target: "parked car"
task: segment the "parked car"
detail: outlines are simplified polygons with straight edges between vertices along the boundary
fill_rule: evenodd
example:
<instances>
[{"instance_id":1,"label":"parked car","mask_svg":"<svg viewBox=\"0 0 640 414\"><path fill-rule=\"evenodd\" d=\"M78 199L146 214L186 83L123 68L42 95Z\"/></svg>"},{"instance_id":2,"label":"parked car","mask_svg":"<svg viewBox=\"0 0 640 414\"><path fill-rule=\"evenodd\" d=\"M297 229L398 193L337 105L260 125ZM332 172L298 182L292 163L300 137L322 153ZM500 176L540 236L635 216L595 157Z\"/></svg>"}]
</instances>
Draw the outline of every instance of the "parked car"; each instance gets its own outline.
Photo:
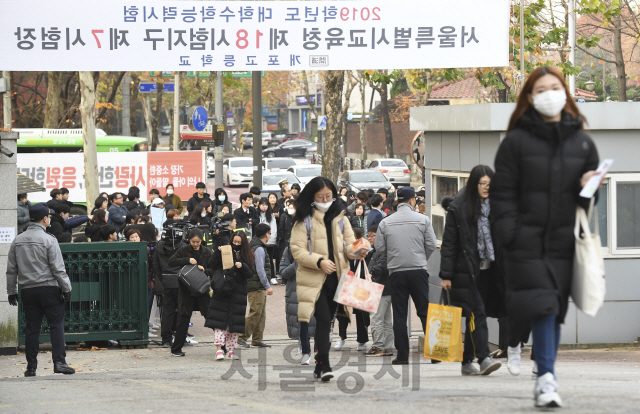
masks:
<instances>
[{"instance_id":1,"label":"parked car","mask_svg":"<svg viewBox=\"0 0 640 414\"><path fill-rule=\"evenodd\" d=\"M381 188L385 188L394 191L394 186L385 176L385 175L378 171L366 170L351 170L343 173L338 180L338 187L346 187L351 191L358 192L363 190L372 189L376 191Z\"/></svg>"},{"instance_id":2,"label":"parked car","mask_svg":"<svg viewBox=\"0 0 640 414\"><path fill-rule=\"evenodd\" d=\"M171 130L171 126L169 125L164 125L166 126L161 126L160 131L162 135L169 135Z\"/></svg>"},{"instance_id":3,"label":"parked car","mask_svg":"<svg viewBox=\"0 0 640 414\"><path fill-rule=\"evenodd\" d=\"M302 183L306 184L314 178L321 175L322 169L322 165L318 164L307 164L303 165L296 165L288 168L287 171L292 172Z\"/></svg>"},{"instance_id":4,"label":"parked car","mask_svg":"<svg viewBox=\"0 0 640 414\"><path fill-rule=\"evenodd\" d=\"M317 144L315 142L304 139L297 139L272 147L263 150L263 157L269 158L280 157L304 157L307 149Z\"/></svg>"},{"instance_id":5,"label":"parked car","mask_svg":"<svg viewBox=\"0 0 640 414\"><path fill-rule=\"evenodd\" d=\"M309 160L313 159L313 156L317 154L317 143L314 142L313 145L306 149L304 156L305 158Z\"/></svg>"},{"instance_id":6,"label":"parked car","mask_svg":"<svg viewBox=\"0 0 640 414\"><path fill-rule=\"evenodd\" d=\"M246 132L242 133L241 138L243 141L243 149L245 149L252 148L253 144L253 133L251 132ZM236 148L239 148L240 142L236 140L238 139L236 135L232 137L232 146Z\"/></svg>"},{"instance_id":7,"label":"parked car","mask_svg":"<svg viewBox=\"0 0 640 414\"><path fill-rule=\"evenodd\" d=\"M283 137L283 142L286 142L290 140L301 139L310 139L311 137L310 133L306 132L293 132L289 133L286 133L284 139Z\"/></svg>"},{"instance_id":8,"label":"parked car","mask_svg":"<svg viewBox=\"0 0 640 414\"><path fill-rule=\"evenodd\" d=\"M244 185L248 185L252 182L253 172L253 158L249 157L238 157L234 158L230 158L223 161L223 186Z\"/></svg>"},{"instance_id":9,"label":"parked car","mask_svg":"<svg viewBox=\"0 0 640 414\"><path fill-rule=\"evenodd\" d=\"M410 185L411 179L411 170L403 160L395 159L374 159L368 169L379 171L391 182L396 186L401 185L405 186Z\"/></svg>"},{"instance_id":10,"label":"parked car","mask_svg":"<svg viewBox=\"0 0 640 414\"><path fill-rule=\"evenodd\" d=\"M293 158L268 158L263 160L263 169L267 171L274 169L279 169L283 171L297 164Z\"/></svg>"},{"instance_id":11,"label":"parked car","mask_svg":"<svg viewBox=\"0 0 640 414\"><path fill-rule=\"evenodd\" d=\"M261 191L264 193L279 193L280 189L279 181L280 182L285 179L288 181L289 186L294 183L298 183L302 189L304 185L294 174L288 171L264 171L263 173Z\"/></svg>"},{"instance_id":12,"label":"parked car","mask_svg":"<svg viewBox=\"0 0 640 414\"><path fill-rule=\"evenodd\" d=\"M275 133L267 132L266 131L262 133L262 147L265 148L270 147L268 146L276 145L276 142L274 141L275 137Z\"/></svg>"},{"instance_id":13,"label":"parked car","mask_svg":"<svg viewBox=\"0 0 640 414\"><path fill-rule=\"evenodd\" d=\"M209 151L207 155L207 176L210 178L215 177L215 164L214 151Z\"/></svg>"},{"instance_id":14,"label":"parked car","mask_svg":"<svg viewBox=\"0 0 640 414\"><path fill-rule=\"evenodd\" d=\"M284 143L285 141L286 134L275 134L275 135L272 139L272 144L274 145L278 145Z\"/></svg>"}]
</instances>

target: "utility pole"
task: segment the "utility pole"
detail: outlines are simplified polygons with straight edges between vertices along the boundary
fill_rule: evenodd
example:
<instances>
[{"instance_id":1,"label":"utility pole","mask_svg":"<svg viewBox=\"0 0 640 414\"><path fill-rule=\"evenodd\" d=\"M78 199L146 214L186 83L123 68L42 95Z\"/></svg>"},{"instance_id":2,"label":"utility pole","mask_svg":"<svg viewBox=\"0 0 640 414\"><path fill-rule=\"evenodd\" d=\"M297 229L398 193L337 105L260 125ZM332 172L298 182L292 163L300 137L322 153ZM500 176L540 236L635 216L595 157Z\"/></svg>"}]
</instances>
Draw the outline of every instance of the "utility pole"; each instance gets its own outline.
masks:
<instances>
[{"instance_id":1,"label":"utility pole","mask_svg":"<svg viewBox=\"0 0 640 414\"><path fill-rule=\"evenodd\" d=\"M569 60L571 64L575 66L575 60L576 38L576 21L575 4L575 0L569 0L569 29L568 38L570 50L569 55ZM571 96L575 98L575 75L570 75L569 80L569 87Z\"/></svg>"},{"instance_id":2,"label":"utility pole","mask_svg":"<svg viewBox=\"0 0 640 414\"><path fill-rule=\"evenodd\" d=\"M520 3L520 57L521 87L521 91L523 90L525 82L525 63L524 50L525 32L524 9L524 0L521 0Z\"/></svg>"},{"instance_id":3,"label":"utility pole","mask_svg":"<svg viewBox=\"0 0 640 414\"><path fill-rule=\"evenodd\" d=\"M122 90L122 105L123 109L122 116L122 136L131 136L130 123L130 98L131 82L132 80L130 76L124 76L121 84Z\"/></svg>"},{"instance_id":4,"label":"utility pole","mask_svg":"<svg viewBox=\"0 0 640 414\"><path fill-rule=\"evenodd\" d=\"M1 76L5 79L6 85L6 92L3 93L3 128L8 130L12 128L12 119L11 96L11 86L10 77L11 75L9 71L3 71Z\"/></svg>"},{"instance_id":5,"label":"utility pole","mask_svg":"<svg viewBox=\"0 0 640 414\"><path fill-rule=\"evenodd\" d=\"M223 86L222 71L216 71L215 113L218 125L224 125L225 122L223 102ZM216 137L215 142L215 188L223 188L223 143L217 138L219 135L215 130L214 132Z\"/></svg>"},{"instance_id":6,"label":"utility pole","mask_svg":"<svg viewBox=\"0 0 640 414\"><path fill-rule=\"evenodd\" d=\"M252 94L253 128L253 185L262 188L262 113L261 90L261 71L252 71Z\"/></svg>"},{"instance_id":7,"label":"utility pole","mask_svg":"<svg viewBox=\"0 0 640 414\"><path fill-rule=\"evenodd\" d=\"M180 110L180 76L179 72L176 72L174 78L174 89L175 87L174 96L174 104L173 127L173 135L171 138L173 141L173 150L178 152L179 148Z\"/></svg>"},{"instance_id":8,"label":"utility pole","mask_svg":"<svg viewBox=\"0 0 640 414\"><path fill-rule=\"evenodd\" d=\"M91 201L96 199L99 193L98 171L97 158L97 147L95 131L95 107L96 101L94 83L92 72L80 71L79 76L81 91L81 101L80 108L82 121L83 137L84 172L87 206Z\"/></svg>"}]
</instances>

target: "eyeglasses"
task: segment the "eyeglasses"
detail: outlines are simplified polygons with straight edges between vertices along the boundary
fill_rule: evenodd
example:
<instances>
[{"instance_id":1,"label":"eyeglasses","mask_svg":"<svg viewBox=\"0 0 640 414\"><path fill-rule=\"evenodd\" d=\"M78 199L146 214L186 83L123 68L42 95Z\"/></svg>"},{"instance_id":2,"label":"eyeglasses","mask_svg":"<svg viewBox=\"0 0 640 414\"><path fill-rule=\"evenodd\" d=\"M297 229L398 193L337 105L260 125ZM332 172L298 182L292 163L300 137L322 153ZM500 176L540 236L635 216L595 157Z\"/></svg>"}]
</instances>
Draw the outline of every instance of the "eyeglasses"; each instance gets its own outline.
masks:
<instances>
[{"instance_id":1,"label":"eyeglasses","mask_svg":"<svg viewBox=\"0 0 640 414\"><path fill-rule=\"evenodd\" d=\"M486 183L487 182L483 183L478 183L478 185L484 188L489 188L490 184L491 183Z\"/></svg>"},{"instance_id":2,"label":"eyeglasses","mask_svg":"<svg viewBox=\"0 0 640 414\"><path fill-rule=\"evenodd\" d=\"M329 195L331 196L324 196L326 197L320 196L315 196L314 198L316 202L323 202L325 203L334 200L333 195Z\"/></svg>"}]
</instances>

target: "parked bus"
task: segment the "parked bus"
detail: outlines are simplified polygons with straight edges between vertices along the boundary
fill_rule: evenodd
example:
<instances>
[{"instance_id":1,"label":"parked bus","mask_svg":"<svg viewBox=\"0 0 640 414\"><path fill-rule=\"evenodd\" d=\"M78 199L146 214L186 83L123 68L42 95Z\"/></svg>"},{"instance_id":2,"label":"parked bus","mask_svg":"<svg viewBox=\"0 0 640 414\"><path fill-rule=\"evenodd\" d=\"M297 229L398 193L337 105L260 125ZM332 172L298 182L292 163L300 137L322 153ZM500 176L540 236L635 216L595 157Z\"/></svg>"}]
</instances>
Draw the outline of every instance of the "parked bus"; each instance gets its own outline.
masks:
<instances>
[{"instance_id":1,"label":"parked bus","mask_svg":"<svg viewBox=\"0 0 640 414\"><path fill-rule=\"evenodd\" d=\"M31 129L12 129L20 134L17 144L18 153L57 153L82 152L83 144L82 129L49 129L35 128ZM96 129L97 152L116 152L139 151L148 151L147 138L127 136L112 136L108 135L101 129Z\"/></svg>"}]
</instances>

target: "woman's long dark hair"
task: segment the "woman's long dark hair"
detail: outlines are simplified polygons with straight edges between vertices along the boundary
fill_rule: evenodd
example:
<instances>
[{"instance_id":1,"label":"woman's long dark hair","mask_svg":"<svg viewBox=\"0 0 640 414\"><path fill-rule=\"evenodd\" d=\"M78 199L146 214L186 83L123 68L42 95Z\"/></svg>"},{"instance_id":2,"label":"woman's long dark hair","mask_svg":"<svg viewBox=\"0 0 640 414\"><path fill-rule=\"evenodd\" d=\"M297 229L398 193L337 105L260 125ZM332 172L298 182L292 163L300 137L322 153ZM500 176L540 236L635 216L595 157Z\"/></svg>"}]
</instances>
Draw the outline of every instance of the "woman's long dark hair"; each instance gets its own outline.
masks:
<instances>
[{"instance_id":1,"label":"woman's long dark hair","mask_svg":"<svg viewBox=\"0 0 640 414\"><path fill-rule=\"evenodd\" d=\"M158 230L157 229L153 223L146 223L142 225L141 226L141 237L142 241L151 242L156 242L157 240L157 234ZM141 225L135 225L137 226L135 227L139 226Z\"/></svg>"},{"instance_id":2,"label":"woman's long dark hair","mask_svg":"<svg viewBox=\"0 0 640 414\"><path fill-rule=\"evenodd\" d=\"M212 203L209 199L205 199L200 202L200 205L204 206L203 207L205 212L206 212L208 217L212 217L214 213L213 208L211 213L208 212L208 208L211 207L213 207Z\"/></svg>"},{"instance_id":3,"label":"woman's long dark hair","mask_svg":"<svg viewBox=\"0 0 640 414\"><path fill-rule=\"evenodd\" d=\"M267 205L267 209L265 213L266 220L268 225L271 221L273 216L273 212L270 204L268 198L264 197L263 196L260 200L259 205ZM261 209L258 213L262 213Z\"/></svg>"},{"instance_id":4,"label":"woman's long dark hair","mask_svg":"<svg viewBox=\"0 0 640 414\"><path fill-rule=\"evenodd\" d=\"M228 195L224 189L222 188L217 188L214 193L214 205L217 206L230 203ZM224 194L225 198L225 202L220 202L217 197L222 194Z\"/></svg>"},{"instance_id":5,"label":"woman's long dark hair","mask_svg":"<svg viewBox=\"0 0 640 414\"><path fill-rule=\"evenodd\" d=\"M242 261L251 267L255 267L255 257L252 249L251 248L247 238L243 231L237 231L239 232L234 232L231 236L229 241L229 245L233 245L233 241L236 236L241 237L241 245L240 254Z\"/></svg>"},{"instance_id":6,"label":"woman's long dark hair","mask_svg":"<svg viewBox=\"0 0 640 414\"><path fill-rule=\"evenodd\" d=\"M279 208L278 207L278 198L276 194L274 193L270 193L267 198L269 200L269 204L273 212L275 213L275 209ZM272 207L270 200L270 199L272 195L274 196L276 200Z\"/></svg>"},{"instance_id":7,"label":"woman's long dark hair","mask_svg":"<svg viewBox=\"0 0 640 414\"><path fill-rule=\"evenodd\" d=\"M105 210L99 209L93 213L93 216L90 223L94 224L107 224L106 214Z\"/></svg>"},{"instance_id":8,"label":"woman's long dark hair","mask_svg":"<svg viewBox=\"0 0 640 414\"><path fill-rule=\"evenodd\" d=\"M100 196L96 198L95 203L95 209L101 209L102 206L105 201L107 201L107 209L108 207L108 199L101 196Z\"/></svg>"},{"instance_id":9,"label":"woman's long dark hair","mask_svg":"<svg viewBox=\"0 0 640 414\"><path fill-rule=\"evenodd\" d=\"M197 224L201 224L203 218L201 215L204 210L204 206L200 204L196 205L190 217L189 216L189 221L190 223L195 225Z\"/></svg>"},{"instance_id":10,"label":"woman's long dark hair","mask_svg":"<svg viewBox=\"0 0 640 414\"><path fill-rule=\"evenodd\" d=\"M483 165L476 165L471 171L465 189L463 196L463 204L467 219L472 223L477 221L481 213L481 205L478 186L481 179L486 176L492 179L494 172L489 166Z\"/></svg>"},{"instance_id":11,"label":"woman's long dark hair","mask_svg":"<svg viewBox=\"0 0 640 414\"><path fill-rule=\"evenodd\" d=\"M308 216L312 216L315 210L313 206L315 199L315 194L327 186L332 191L334 200L330 208L325 214L325 218L335 218L339 213L345 209L345 204L339 197L335 185L326 177L319 176L312 179L297 196L296 203L297 203L296 212L294 218L295 222L302 221Z\"/></svg>"}]
</instances>

